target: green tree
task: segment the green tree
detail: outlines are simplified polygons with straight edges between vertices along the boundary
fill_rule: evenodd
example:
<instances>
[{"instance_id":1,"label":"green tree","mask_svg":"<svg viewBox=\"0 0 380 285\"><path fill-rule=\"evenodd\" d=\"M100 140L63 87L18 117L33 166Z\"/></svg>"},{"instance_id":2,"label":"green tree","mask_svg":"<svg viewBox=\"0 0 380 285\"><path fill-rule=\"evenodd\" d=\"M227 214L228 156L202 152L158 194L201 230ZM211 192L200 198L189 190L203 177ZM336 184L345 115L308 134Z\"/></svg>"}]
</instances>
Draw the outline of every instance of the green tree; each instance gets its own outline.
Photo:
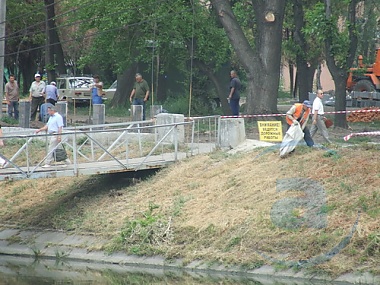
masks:
<instances>
[{"instance_id":1,"label":"green tree","mask_svg":"<svg viewBox=\"0 0 380 285\"><path fill-rule=\"evenodd\" d=\"M362 35L361 39L358 43L358 53L364 56L365 63L372 64L374 56L376 49L376 41L380 42L380 5L379 1L373 0L368 0L361 3L364 10L362 17L359 18L357 27L359 35Z\"/></svg>"},{"instance_id":2,"label":"green tree","mask_svg":"<svg viewBox=\"0 0 380 285\"><path fill-rule=\"evenodd\" d=\"M281 50L283 20L285 9L285 1L281 0L252 0L250 5L246 4L251 18L247 23L252 35L247 34L246 31L239 22L231 7L230 1L226 0L210 0L220 21L223 26L241 64L246 72L248 84L247 89L247 113L272 113L277 111L277 100L280 74ZM253 44L250 43L253 35ZM240 2L236 0L236 5Z\"/></svg>"},{"instance_id":3,"label":"green tree","mask_svg":"<svg viewBox=\"0 0 380 285\"><path fill-rule=\"evenodd\" d=\"M79 66L90 65L93 69L112 70L113 74L117 74L118 86L112 105L125 105L128 100L134 78L133 73L140 72L153 75L151 79L144 77L150 81L155 92L154 96L161 101L165 100L165 92L160 92L164 87L159 84L158 80L164 72L174 66L184 77L183 84L189 84L190 76L196 75L195 70L189 77L186 72L191 69L192 64L203 73L215 72L228 58L229 45L222 29L217 27L207 8L201 1L159 1L153 0L143 1L139 0L133 1L99 0L88 7L84 7L77 11L75 17L71 17L70 21L79 23L80 30L76 30L75 34L87 35L79 41L83 48L79 49ZM79 6L81 2L77 0L71 0L70 5ZM222 84L217 80L212 80L213 84Z\"/></svg>"},{"instance_id":4,"label":"green tree","mask_svg":"<svg viewBox=\"0 0 380 285\"><path fill-rule=\"evenodd\" d=\"M296 0L287 1L285 28L287 32L283 42L284 52L285 58L288 58L290 62L289 66L290 70L294 66L297 68L294 87L294 97L299 97L300 102L308 98L308 92L312 92L315 72L318 67L321 63L323 56L324 47L318 42L316 42L312 36L305 34L304 29L308 28L305 16L311 8L313 9L318 0L314 1Z\"/></svg>"},{"instance_id":5,"label":"green tree","mask_svg":"<svg viewBox=\"0 0 380 285\"><path fill-rule=\"evenodd\" d=\"M308 19L310 24L309 29L305 32L315 37L317 42L324 43L326 62L335 84L335 111L346 111L346 83L348 76L348 70L352 65L355 58L358 41L358 35L356 27L357 4L358 0L337 1L339 0L324 0L324 3L320 3L316 5L314 10L309 12ZM335 126L347 128L346 114L337 114L335 117Z\"/></svg>"},{"instance_id":6,"label":"green tree","mask_svg":"<svg viewBox=\"0 0 380 285\"><path fill-rule=\"evenodd\" d=\"M29 85L34 78L34 73L37 71L42 72L44 67L43 49L45 42L45 12L43 2L37 1L7 0L6 29L5 56L5 66L11 73L15 74L18 81L23 82L22 87L22 93L27 94L29 89Z\"/></svg>"},{"instance_id":7,"label":"green tree","mask_svg":"<svg viewBox=\"0 0 380 285\"><path fill-rule=\"evenodd\" d=\"M64 58L62 46L58 35L56 21L55 4L54 0L44 0L46 12L46 39L45 62L45 67L48 81L56 80L56 70L61 74L66 73L65 68Z\"/></svg>"}]
</instances>

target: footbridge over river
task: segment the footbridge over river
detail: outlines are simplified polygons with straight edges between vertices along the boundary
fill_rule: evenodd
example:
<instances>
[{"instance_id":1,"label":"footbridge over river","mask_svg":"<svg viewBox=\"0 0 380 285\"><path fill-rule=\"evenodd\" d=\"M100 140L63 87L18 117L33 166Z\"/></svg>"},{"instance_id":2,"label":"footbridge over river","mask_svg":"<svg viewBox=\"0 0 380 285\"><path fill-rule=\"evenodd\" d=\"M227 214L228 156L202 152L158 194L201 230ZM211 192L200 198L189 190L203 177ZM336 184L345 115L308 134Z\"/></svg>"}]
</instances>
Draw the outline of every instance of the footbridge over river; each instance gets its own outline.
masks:
<instances>
[{"instance_id":1,"label":"footbridge over river","mask_svg":"<svg viewBox=\"0 0 380 285\"><path fill-rule=\"evenodd\" d=\"M194 118L187 120L179 115L164 115L148 121L131 122L97 125L88 125L64 128L61 141L57 148L64 148L71 162L68 166L61 162L57 162L46 168L42 167L48 154L48 142L52 135L40 133L36 135L35 130L13 130L3 127L3 139L6 145L1 150L0 155L6 162L0 170L0 180L16 180L100 174L124 172L132 172L149 169L159 169L179 160L195 155L214 151L219 146L220 116L214 116Z\"/></svg>"}]
</instances>

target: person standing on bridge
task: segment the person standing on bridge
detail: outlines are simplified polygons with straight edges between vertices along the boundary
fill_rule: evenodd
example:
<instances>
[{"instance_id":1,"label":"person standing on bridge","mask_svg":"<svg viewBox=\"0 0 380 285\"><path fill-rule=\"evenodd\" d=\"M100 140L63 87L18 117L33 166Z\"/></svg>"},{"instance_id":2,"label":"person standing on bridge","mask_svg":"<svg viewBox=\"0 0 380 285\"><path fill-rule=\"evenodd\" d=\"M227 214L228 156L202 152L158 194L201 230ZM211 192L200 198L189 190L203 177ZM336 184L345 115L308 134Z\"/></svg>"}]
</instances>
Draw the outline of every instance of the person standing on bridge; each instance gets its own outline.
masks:
<instances>
[{"instance_id":1,"label":"person standing on bridge","mask_svg":"<svg viewBox=\"0 0 380 285\"><path fill-rule=\"evenodd\" d=\"M145 104L149 99L150 89L149 91L149 86L146 80L144 80L141 74L137 73L135 77L136 82L135 82L132 90L130 96L130 102L134 105L142 105L143 111L143 120L145 120Z\"/></svg>"},{"instance_id":2,"label":"person standing on bridge","mask_svg":"<svg viewBox=\"0 0 380 285\"><path fill-rule=\"evenodd\" d=\"M240 95L241 83L235 70L232 70L230 73L231 81L230 79L230 84L229 86L230 90L228 98L230 106L232 113L233 116L239 116L239 111L240 107L239 103L240 99Z\"/></svg>"},{"instance_id":3,"label":"person standing on bridge","mask_svg":"<svg viewBox=\"0 0 380 285\"><path fill-rule=\"evenodd\" d=\"M50 138L48 150L48 154L45 160L45 164L41 167L46 168L51 167L51 164L54 160L54 151L61 142L61 136L63 129L63 119L61 115L56 111L55 106L50 106L49 108L48 106L49 119L46 125L43 127L37 130L36 133L38 133L42 131L46 131L50 134L53 134ZM66 166L71 163L70 159L67 158L64 165L62 166Z\"/></svg>"}]
</instances>

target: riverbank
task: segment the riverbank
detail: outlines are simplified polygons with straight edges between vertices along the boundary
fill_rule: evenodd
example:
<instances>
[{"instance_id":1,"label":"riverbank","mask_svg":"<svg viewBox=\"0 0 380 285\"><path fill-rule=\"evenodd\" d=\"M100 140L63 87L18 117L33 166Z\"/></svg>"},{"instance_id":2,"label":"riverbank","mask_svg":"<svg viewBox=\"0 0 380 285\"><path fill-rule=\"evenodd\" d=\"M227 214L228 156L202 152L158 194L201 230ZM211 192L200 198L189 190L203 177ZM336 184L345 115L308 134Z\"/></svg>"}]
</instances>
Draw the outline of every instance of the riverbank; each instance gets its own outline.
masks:
<instances>
[{"instance_id":1,"label":"riverbank","mask_svg":"<svg viewBox=\"0 0 380 285\"><path fill-rule=\"evenodd\" d=\"M137 261L147 266L170 267L191 270L212 270L234 274L283 275L289 278L322 278L329 280L366 284L379 284L380 260L379 224L380 206L378 145L362 144L355 146L335 146L331 149L298 147L295 153L284 159L279 158L276 147L263 147L230 153L221 151L189 158L148 177L127 178L117 175L24 181L14 181L2 182L0 198L0 222L14 225L13 230L3 226L4 236L0 249L16 250L21 247L32 256L41 257L49 254L49 258L71 258L86 261L94 261L127 264ZM53 229L41 237L39 230L35 239L24 233L32 229ZM57 233L66 234L66 238L55 240L52 236ZM80 239L80 244L68 246L72 239ZM41 240L45 242L36 247L36 242Z\"/></svg>"},{"instance_id":2,"label":"riverbank","mask_svg":"<svg viewBox=\"0 0 380 285\"><path fill-rule=\"evenodd\" d=\"M233 277L239 280L239 276L247 280L252 280L269 284L296 284L305 280L313 280L313 284L325 284L326 279L336 285L351 284L379 284L380 279L368 273L345 274L334 279L317 276L312 277L304 271L295 272L293 269L279 270L272 266L266 265L256 269L243 271L239 266L226 267L222 264L212 264L198 260L183 266L183 259L167 260L162 256L144 257L127 255L121 252L109 254L103 251L93 250L88 250L89 246L108 243L106 241L93 236L70 235L63 232L21 230L8 228L0 230L0 274L6 268L5 272L10 273L9 264L22 262L25 267L38 261L41 267L38 271L39 277L51 277L55 267L59 274L66 278L65 270L71 273L78 270L85 274L83 270L107 270L119 272L142 272L154 274L158 271L164 274L171 272L177 274L181 271L189 272L192 276L217 276L221 278Z\"/></svg>"}]
</instances>

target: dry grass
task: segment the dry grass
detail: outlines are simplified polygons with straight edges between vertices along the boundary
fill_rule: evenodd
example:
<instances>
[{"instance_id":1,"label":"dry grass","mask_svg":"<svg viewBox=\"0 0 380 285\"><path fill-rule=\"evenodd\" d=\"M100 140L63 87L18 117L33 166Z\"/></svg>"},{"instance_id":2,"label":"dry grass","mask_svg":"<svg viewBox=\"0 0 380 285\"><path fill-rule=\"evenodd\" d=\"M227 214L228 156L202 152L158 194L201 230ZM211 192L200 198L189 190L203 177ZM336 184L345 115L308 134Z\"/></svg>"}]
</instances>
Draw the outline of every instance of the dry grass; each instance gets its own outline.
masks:
<instances>
[{"instance_id":1,"label":"dry grass","mask_svg":"<svg viewBox=\"0 0 380 285\"><path fill-rule=\"evenodd\" d=\"M262 252L275 259L289 261L306 260L330 251L348 235L357 217L358 210L362 212L358 225L350 243L329 261L313 266L311 270L317 270L334 275L356 270L371 271L379 275L380 263L380 191L378 187L380 180L379 148L369 145L359 147L338 149L330 152L299 147L294 154L282 160L276 151L257 150L242 154L230 155L220 152L192 158L178 163L136 184L119 176L105 176L21 181L1 183L0 204L0 219L4 224L61 229L78 233L90 233L109 238L111 242L105 248L143 254L163 254L168 258L181 257L187 262L196 259L243 265L248 269L271 262L257 252ZM327 216L327 226L321 229L304 226L291 229L277 227L271 218L271 210L277 202L290 197L297 198L318 193L325 192L326 202L319 211ZM304 178L317 182L305 191L293 190L278 192L276 186L279 179ZM297 218L305 216L309 208L299 207L290 212Z\"/></svg>"}]
</instances>

